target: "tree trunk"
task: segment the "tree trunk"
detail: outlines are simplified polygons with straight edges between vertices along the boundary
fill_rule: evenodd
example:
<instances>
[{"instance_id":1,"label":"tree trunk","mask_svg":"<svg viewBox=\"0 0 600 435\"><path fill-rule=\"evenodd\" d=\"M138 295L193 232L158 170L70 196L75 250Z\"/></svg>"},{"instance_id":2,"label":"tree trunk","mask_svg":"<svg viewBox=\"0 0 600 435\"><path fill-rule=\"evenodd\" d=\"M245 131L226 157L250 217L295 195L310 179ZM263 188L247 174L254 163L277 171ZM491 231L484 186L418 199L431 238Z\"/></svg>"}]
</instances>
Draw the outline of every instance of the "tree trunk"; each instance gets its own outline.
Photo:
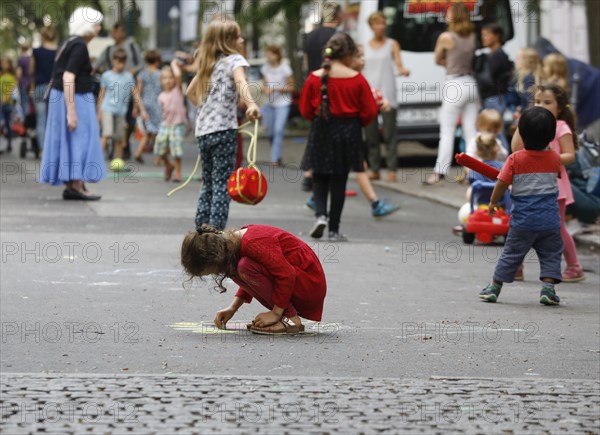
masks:
<instances>
[{"instance_id":1,"label":"tree trunk","mask_svg":"<svg viewBox=\"0 0 600 435\"><path fill-rule=\"evenodd\" d=\"M600 29L599 25L600 21L600 2L597 0L586 0L586 10L588 29L588 39L590 60L590 64L600 69Z\"/></svg>"},{"instance_id":2,"label":"tree trunk","mask_svg":"<svg viewBox=\"0 0 600 435\"><path fill-rule=\"evenodd\" d=\"M287 55L290 62L290 66L294 74L294 82L298 90L303 84L304 79L302 71L302 58L298 57L298 36L300 32L300 26L301 6L300 2L291 2L286 11L285 21L286 47Z\"/></svg>"}]
</instances>

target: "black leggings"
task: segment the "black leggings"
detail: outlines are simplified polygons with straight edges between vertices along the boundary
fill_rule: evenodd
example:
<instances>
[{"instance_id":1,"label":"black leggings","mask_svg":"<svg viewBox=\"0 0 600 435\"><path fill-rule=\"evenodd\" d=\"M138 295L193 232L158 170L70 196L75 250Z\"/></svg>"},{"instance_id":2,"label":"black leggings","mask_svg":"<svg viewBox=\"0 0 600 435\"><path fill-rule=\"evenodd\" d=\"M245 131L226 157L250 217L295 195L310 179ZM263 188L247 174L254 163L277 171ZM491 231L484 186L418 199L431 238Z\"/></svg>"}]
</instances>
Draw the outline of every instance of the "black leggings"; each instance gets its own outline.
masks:
<instances>
[{"instance_id":1,"label":"black leggings","mask_svg":"<svg viewBox=\"0 0 600 435\"><path fill-rule=\"evenodd\" d=\"M325 174L313 173L313 194L316 207L316 217L323 215L329 217L328 227L330 232L339 232L339 226L342 212L345 200L345 193L348 176L348 173L344 174ZM327 214L327 201L329 192L331 195L330 210Z\"/></svg>"}]
</instances>

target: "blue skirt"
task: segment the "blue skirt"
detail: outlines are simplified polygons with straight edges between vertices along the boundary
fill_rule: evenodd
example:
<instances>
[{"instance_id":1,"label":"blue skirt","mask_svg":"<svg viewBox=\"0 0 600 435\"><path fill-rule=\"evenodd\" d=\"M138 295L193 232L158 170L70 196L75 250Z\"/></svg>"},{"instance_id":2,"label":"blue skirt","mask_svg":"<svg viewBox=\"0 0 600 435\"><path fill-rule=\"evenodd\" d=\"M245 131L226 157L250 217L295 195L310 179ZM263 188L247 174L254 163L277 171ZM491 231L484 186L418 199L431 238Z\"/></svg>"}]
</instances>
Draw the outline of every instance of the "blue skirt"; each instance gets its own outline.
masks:
<instances>
[{"instance_id":1,"label":"blue skirt","mask_svg":"<svg viewBox=\"0 0 600 435\"><path fill-rule=\"evenodd\" d=\"M108 176L104 161L96 112L96 105L93 93L75 94L75 108L77 115L77 128L73 131L68 131L67 124L66 106L63 92L52 89L49 96L47 121L43 155L40 173L40 181L46 183L54 185L61 185L72 180L79 180L95 183Z\"/></svg>"}]
</instances>

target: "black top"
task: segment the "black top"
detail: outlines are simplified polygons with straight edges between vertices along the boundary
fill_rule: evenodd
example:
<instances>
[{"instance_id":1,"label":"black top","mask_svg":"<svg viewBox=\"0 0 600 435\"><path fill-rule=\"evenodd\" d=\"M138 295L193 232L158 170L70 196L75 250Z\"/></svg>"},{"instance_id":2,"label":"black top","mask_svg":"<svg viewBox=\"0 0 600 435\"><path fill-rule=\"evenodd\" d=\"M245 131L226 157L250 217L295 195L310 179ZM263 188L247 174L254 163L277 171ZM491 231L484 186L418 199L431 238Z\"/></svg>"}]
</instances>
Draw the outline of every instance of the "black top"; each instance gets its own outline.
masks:
<instances>
[{"instance_id":1,"label":"black top","mask_svg":"<svg viewBox=\"0 0 600 435\"><path fill-rule=\"evenodd\" d=\"M482 98L487 98L493 96L505 94L508 90L508 87L514 71L514 66L502 48L500 48L487 56L487 60L494 85L486 89L482 93Z\"/></svg>"},{"instance_id":2,"label":"black top","mask_svg":"<svg viewBox=\"0 0 600 435\"><path fill-rule=\"evenodd\" d=\"M55 49L48 49L44 47L40 47L33 50L33 56L35 60L35 74L34 78L36 86L39 85L44 85L50 82L52 74L52 70L57 50Z\"/></svg>"},{"instance_id":3,"label":"black top","mask_svg":"<svg viewBox=\"0 0 600 435\"><path fill-rule=\"evenodd\" d=\"M335 28L325 27L321 27L314 30L308 34L304 43L304 52L306 53L308 60L308 73L320 69L322 65L323 59L322 55L326 45L330 38L337 32Z\"/></svg>"},{"instance_id":4,"label":"black top","mask_svg":"<svg viewBox=\"0 0 600 435\"><path fill-rule=\"evenodd\" d=\"M62 77L65 71L75 74L75 93L80 94L92 92L93 88L92 75L91 77L92 66L90 62L89 53L84 38L78 37L69 42L54 67L54 76L52 88L63 91L63 84Z\"/></svg>"}]
</instances>

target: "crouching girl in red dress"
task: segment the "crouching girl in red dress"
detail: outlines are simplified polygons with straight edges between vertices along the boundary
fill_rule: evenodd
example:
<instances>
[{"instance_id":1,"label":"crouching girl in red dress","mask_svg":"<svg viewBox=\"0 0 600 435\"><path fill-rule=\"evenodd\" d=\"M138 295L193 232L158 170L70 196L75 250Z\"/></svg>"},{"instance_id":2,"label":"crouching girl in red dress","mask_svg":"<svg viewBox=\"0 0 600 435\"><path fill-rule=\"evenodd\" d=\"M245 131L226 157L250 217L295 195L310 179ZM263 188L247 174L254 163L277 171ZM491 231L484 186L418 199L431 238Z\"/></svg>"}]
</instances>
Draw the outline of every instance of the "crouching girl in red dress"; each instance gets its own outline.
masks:
<instances>
[{"instance_id":1,"label":"crouching girl in red dress","mask_svg":"<svg viewBox=\"0 0 600 435\"><path fill-rule=\"evenodd\" d=\"M294 334L305 331L300 317L316 321L321 321L324 300L326 292L326 280L320 261L312 249L300 239L285 231L275 227L260 225L249 225L238 230L221 231L210 225L204 224L196 231L186 234L182 246L181 261L185 270L192 278L214 274L218 289L224 292L223 280L228 277L240 286L231 304L226 308L217 312L214 321L217 327L223 329L244 302L250 303L253 297L271 311L259 313L248 327L252 332L259 334Z\"/></svg>"}]
</instances>

